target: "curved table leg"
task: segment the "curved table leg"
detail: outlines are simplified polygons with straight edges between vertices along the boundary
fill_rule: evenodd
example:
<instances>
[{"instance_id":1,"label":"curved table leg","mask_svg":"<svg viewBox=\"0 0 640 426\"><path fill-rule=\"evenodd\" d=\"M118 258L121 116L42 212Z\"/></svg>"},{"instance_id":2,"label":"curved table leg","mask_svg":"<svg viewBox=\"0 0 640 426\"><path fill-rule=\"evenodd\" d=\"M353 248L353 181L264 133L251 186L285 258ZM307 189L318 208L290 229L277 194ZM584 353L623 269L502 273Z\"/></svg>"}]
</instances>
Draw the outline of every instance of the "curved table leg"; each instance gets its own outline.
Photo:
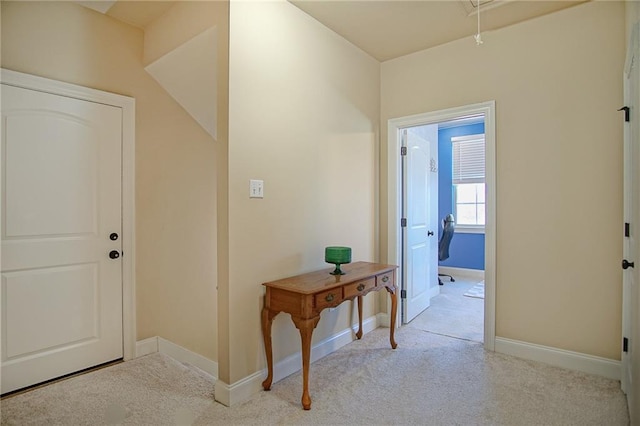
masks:
<instances>
[{"instance_id":1,"label":"curved table leg","mask_svg":"<svg viewBox=\"0 0 640 426\"><path fill-rule=\"evenodd\" d=\"M264 307L262 310L262 328L268 371L267 378L262 383L263 389L267 391L270 390L273 378L273 366L272 343L271 335L272 321L276 314L272 313L268 308Z\"/></svg>"},{"instance_id":2,"label":"curved table leg","mask_svg":"<svg viewBox=\"0 0 640 426\"><path fill-rule=\"evenodd\" d=\"M361 339L362 335L363 335L362 326L362 320L363 300L363 296L357 296L357 303L358 313L359 327L358 331L356 334L357 339Z\"/></svg>"},{"instance_id":3,"label":"curved table leg","mask_svg":"<svg viewBox=\"0 0 640 426\"><path fill-rule=\"evenodd\" d=\"M309 410L311 407L311 400L309 392L309 371L312 334L320 318L319 316L311 319L304 319L292 317L293 322L300 332L301 337L303 370L303 392L301 400L302 405L305 410Z\"/></svg>"},{"instance_id":4,"label":"curved table leg","mask_svg":"<svg viewBox=\"0 0 640 426\"><path fill-rule=\"evenodd\" d=\"M397 297L395 289L395 285L394 288L386 287L387 290L390 295L391 299L391 303L390 326L390 343L392 348L394 349L398 346L394 338L396 318L397 316Z\"/></svg>"}]
</instances>

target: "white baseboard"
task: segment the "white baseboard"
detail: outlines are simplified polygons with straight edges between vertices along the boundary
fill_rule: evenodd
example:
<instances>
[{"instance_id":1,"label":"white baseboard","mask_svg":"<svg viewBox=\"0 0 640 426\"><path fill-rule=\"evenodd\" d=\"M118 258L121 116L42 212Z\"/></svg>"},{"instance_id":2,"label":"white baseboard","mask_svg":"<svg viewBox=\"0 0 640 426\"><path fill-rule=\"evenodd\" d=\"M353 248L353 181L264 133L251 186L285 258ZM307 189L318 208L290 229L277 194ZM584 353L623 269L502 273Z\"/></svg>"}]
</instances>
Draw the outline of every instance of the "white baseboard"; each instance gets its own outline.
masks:
<instances>
[{"instance_id":1,"label":"white baseboard","mask_svg":"<svg viewBox=\"0 0 640 426\"><path fill-rule=\"evenodd\" d=\"M138 341L137 340L136 344L135 358L158 352L158 338L157 336Z\"/></svg>"},{"instance_id":2,"label":"white baseboard","mask_svg":"<svg viewBox=\"0 0 640 426\"><path fill-rule=\"evenodd\" d=\"M579 371L616 380L621 380L621 362L619 361L556 348L549 347L500 337L495 337L495 351L501 353L518 357L530 360L542 362L550 365L567 369Z\"/></svg>"},{"instance_id":3,"label":"white baseboard","mask_svg":"<svg viewBox=\"0 0 640 426\"><path fill-rule=\"evenodd\" d=\"M378 327L390 327L390 315L387 313L379 313L377 314L376 315L376 322ZM364 327L364 322L363 324L363 329Z\"/></svg>"},{"instance_id":4,"label":"white baseboard","mask_svg":"<svg viewBox=\"0 0 640 426\"><path fill-rule=\"evenodd\" d=\"M230 406L243 402L249 399L256 393L262 389L262 382L267 374L267 370L263 369L241 380L229 385L219 380L216 382L214 394L217 401L225 405ZM355 340L355 331L357 331L357 324L336 334L320 342L312 347L310 361L313 362L335 351L349 343ZM301 352L298 352L276 363L273 369L273 384L290 375L302 369L302 359ZM366 334L378 327L378 321L379 315L375 316L363 320L363 333Z\"/></svg>"},{"instance_id":5,"label":"white baseboard","mask_svg":"<svg viewBox=\"0 0 640 426\"><path fill-rule=\"evenodd\" d=\"M463 268L452 267L438 266L438 273L441 274L452 275L454 278L478 280L479 281L484 279L484 270L469 269ZM446 278L445 283L446 285Z\"/></svg>"},{"instance_id":6,"label":"white baseboard","mask_svg":"<svg viewBox=\"0 0 640 426\"><path fill-rule=\"evenodd\" d=\"M218 377L218 366L216 362L160 337L158 337L158 350L159 352L167 355L180 362L192 365L200 369L216 378Z\"/></svg>"},{"instance_id":7,"label":"white baseboard","mask_svg":"<svg viewBox=\"0 0 640 426\"><path fill-rule=\"evenodd\" d=\"M262 382L266 376L266 370L261 370L230 385L220 380L216 381L214 392L214 397L216 401L221 403L226 406L232 406L244 402L248 400L262 389ZM273 370L276 370L275 365Z\"/></svg>"},{"instance_id":8,"label":"white baseboard","mask_svg":"<svg viewBox=\"0 0 640 426\"><path fill-rule=\"evenodd\" d=\"M192 365L217 378L218 374L218 366L216 362L209 359L169 341L158 336L142 340L136 343L136 357L147 355L158 352L169 356L179 362Z\"/></svg>"},{"instance_id":9,"label":"white baseboard","mask_svg":"<svg viewBox=\"0 0 640 426\"><path fill-rule=\"evenodd\" d=\"M314 362L350 343L356 340L355 333L357 330L357 325L344 330L320 342L312 347L310 362ZM275 383L284 378L300 370L302 366L302 359L301 352L298 352L274 364L274 373L273 382ZM377 328L377 317L376 316L363 320L363 334L366 334ZM265 376L267 372L265 368L264 372Z\"/></svg>"}]
</instances>

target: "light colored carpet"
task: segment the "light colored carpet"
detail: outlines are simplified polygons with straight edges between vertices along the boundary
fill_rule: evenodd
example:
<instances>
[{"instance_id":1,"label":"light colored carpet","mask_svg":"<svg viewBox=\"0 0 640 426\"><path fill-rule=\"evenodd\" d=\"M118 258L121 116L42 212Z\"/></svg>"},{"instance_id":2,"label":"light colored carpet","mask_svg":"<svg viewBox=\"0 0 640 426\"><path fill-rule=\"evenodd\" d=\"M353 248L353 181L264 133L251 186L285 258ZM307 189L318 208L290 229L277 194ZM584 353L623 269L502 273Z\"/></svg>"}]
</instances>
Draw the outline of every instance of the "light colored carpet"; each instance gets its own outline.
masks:
<instances>
[{"instance_id":1,"label":"light colored carpet","mask_svg":"<svg viewBox=\"0 0 640 426\"><path fill-rule=\"evenodd\" d=\"M416 328L421 330L444 335L477 342L482 342L484 338L484 299L464 297L464 293L474 286L478 281L470 281L456 276L456 282L447 282L439 288L441 293L431 299L431 306L409 323L409 327Z\"/></svg>"},{"instance_id":2,"label":"light colored carpet","mask_svg":"<svg viewBox=\"0 0 640 426\"><path fill-rule=\"evenodd\" d=\"M300 407L301 373L296 373L274 384L270 392L260 391L251 401L229 408L213 402L214 379L199 370L181 364L161 354L154 354L2 400L1 417L3 425L98 425L102 424L149 425L481 425L629 425L625 399L618 382L485 351L481 344L434 334L410 327L401 327L395 335L399 345L395 351L388 346L388 329L380 328L312 364L310 378L312 409L306 412Z\"/></svg>"},{"instance_id":3,"label":"light colored carpet","mask_svg":"<svg viewBox=\"0 0 640 426\"><path fill-rule=\"evenodd\" d=\"M484 281L481 281L475 285L470 289L466 292L465 291L464 296L475 298L484 299L485 291Z\"/></svg>"}]
</instances>

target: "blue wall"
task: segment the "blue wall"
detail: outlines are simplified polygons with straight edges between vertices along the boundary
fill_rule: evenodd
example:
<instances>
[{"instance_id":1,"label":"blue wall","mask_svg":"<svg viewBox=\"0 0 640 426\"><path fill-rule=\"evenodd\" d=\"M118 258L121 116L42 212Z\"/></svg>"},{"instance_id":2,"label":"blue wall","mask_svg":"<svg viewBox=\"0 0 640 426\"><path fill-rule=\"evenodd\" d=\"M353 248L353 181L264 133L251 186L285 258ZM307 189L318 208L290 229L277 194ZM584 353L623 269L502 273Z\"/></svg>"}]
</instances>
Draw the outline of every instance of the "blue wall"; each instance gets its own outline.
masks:
<instances>
[{"instance_id":1,"label":"blue wall","mask_svg":"<svg viewBox=\"0 0 640 426\"><path fill-rule=\"evenodd\" d=\"M440 222L448 214L453 212L452 160L452 148L451 141L452 137L484 133L484 123L455 127L439 130L438 135L438 172L439 194L438 207ZM460 268L484 270L484 234L461 233L456 229L450 245L450 256L447 260L439 262L439 265ZM439 225L439 239L442 232L442 226Z\"/></svg>"}]
</instances>

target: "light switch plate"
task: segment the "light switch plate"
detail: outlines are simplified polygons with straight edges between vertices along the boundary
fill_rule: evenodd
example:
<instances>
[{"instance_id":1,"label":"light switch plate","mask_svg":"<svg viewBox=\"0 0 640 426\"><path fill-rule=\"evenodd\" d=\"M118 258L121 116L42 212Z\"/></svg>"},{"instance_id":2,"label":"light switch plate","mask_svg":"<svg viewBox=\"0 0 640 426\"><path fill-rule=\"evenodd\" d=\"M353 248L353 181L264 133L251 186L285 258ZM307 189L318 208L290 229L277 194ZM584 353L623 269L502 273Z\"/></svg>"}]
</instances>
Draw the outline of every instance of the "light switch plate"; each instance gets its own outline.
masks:
<instances>
[{"instance_id":1,"label":"light switch plate","mask_svg":"<svg viewBox=\"0 0 640 426\"><path fill-rule=\"evenodd\" d=\"M263 180L259 180L251 179L250 182L250 198L263 198L264 196L264 184Z\"/></svg>"}]
</instances>

